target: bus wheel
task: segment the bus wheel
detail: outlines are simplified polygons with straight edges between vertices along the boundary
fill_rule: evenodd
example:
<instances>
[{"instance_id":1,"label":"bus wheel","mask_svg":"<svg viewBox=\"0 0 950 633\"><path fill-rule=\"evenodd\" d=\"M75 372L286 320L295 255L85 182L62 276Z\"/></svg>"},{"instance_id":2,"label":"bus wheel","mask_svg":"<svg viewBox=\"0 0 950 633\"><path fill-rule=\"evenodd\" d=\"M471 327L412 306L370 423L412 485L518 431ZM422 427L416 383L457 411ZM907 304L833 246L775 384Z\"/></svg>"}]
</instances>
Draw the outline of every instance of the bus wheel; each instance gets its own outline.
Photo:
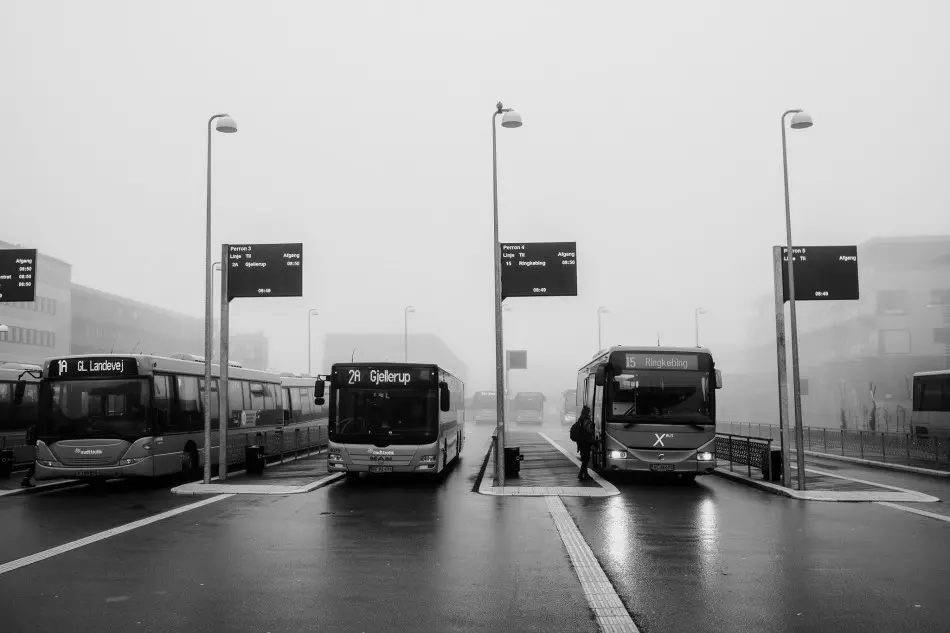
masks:
<instances>
[{"instance_id":1,"label":"bus wheel","mask_svg":"<svg viewBox=\"0 0 950 633\"><path fill-rule=\"evenodd\" d=\"M181 456L182 476L186 481L196 481L200 476L200 472L199 461L197 451L194 446L188 446L183 451Z\"/></svg>"}]
</instances>

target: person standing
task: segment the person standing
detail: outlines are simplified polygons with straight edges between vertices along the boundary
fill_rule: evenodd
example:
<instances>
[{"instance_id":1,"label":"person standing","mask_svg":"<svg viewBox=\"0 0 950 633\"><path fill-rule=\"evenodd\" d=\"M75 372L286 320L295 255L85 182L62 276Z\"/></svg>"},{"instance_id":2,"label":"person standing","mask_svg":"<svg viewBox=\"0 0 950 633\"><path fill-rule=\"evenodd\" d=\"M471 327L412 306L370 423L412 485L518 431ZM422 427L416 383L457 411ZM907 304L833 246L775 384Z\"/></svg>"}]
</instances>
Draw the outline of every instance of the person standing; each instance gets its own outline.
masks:
<instances>
[{"instance_id":1,"label":"person standing","mask_svg":"<svg viewBox=\"0 0 950 633\"><path fill-rule=\"evenodd\" d=\"M594 439L594 428L590 408L585 405L582 410L578 418L572 426L570 430L570 439L576 442L581 461L580 469L578 475L578 479L583 481L590 478L588 471L588 465L591 453L591 449Z\"/></svg>"}]
</instances>

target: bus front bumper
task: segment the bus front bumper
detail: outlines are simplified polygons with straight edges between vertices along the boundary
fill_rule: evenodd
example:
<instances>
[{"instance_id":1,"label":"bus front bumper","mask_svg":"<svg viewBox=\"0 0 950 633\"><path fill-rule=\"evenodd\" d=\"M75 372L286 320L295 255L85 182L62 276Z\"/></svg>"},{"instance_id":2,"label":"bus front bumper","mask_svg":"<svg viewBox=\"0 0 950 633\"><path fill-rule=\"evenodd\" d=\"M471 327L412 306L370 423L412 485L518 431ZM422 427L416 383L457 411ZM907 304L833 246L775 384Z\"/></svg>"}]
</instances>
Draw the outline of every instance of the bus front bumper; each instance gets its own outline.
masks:
<instances>
[{"instance_id":1,"label":"bus front bumper","mask_svg":"<svg viewBox=\"0 0 950 633\"><path fill-rule=\"evenodd\" d=\"M711 474L717 466L715 456L708 452L699 452L679 461L648 460L636 458L630 450L608 450L606 458L606 471L611 472L649 472L679 474L689 474L704 475Z\"/></svg>"},{"instance_id":2,"label":"bus front bumper","mask_svg":"<svg viewBox=\"0 0 950 633\"><path fill-rule=\"evenodd\" d=\"M153 457L149 456L133 463L124 463L132 460L120 460L119 464L104 466L91 466L77 467L65 466L58 462L40 460L36 462L34 479L38 481L62 479L108 479L134 477L149 477L154 475Z\"/></svg>"},{"instance_id":3,"label":"bus front bumper","mask_svg":"<svg viewBox=\"0 0 950 633\"><path fill-rule=\"evenodd\" d=\"M332 473L337 472L384 474L435 474L437 471L435 463L430 463L410 465L357 465L349 464L339 461L328 461L328 472Z\"/></svg>"}]
</instances>

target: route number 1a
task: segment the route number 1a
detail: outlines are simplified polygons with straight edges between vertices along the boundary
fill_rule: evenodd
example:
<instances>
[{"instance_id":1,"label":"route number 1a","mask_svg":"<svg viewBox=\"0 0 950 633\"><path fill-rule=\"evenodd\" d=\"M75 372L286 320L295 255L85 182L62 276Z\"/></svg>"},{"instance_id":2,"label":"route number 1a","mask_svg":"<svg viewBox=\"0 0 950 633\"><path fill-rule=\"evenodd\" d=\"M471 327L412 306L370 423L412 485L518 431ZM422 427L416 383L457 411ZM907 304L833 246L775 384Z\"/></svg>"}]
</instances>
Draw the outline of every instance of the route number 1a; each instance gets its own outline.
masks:
<instances>
[{"instance_id":1,"label":"route number 1a","mask_svg":"<svg viewBox=\"0 0 950 633\"><path fill-rule=\"evenodd\" d=\"M349 371L349 384L354 384L360 381L361 375L359 370L351 369L347 371Z\"/></svg>"}]
</instances>

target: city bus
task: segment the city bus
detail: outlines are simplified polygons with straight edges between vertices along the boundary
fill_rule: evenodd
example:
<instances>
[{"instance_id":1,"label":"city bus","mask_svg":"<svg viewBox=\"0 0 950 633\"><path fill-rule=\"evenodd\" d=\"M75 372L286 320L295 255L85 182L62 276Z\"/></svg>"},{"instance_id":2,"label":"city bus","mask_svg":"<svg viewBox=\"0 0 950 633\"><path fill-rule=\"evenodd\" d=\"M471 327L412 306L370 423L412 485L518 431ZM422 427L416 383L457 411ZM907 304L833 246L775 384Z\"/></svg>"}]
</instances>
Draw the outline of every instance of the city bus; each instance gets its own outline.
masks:
<instances>
[{"instance_id":1,"label":"city bus","mask_svg":"<svg viewBox=\"0 0 950 633\"><path fill-rule=\"evenodd\" d=\"M515 422L522 424L542 424L544 417L545 395L540 392L518 392L512 400L511 407L511 412Z\"/></svg>"},{"instance_id":2,"label":"city bus","mask_svg":"<svg viewBox=\"0 0 950 633\"><path fill-rule=\"evenodd\" d=\"M493 424L497 424L497 400L495 391L478 391L474 394L472 403L474 414L474 422L477 424L485 422Z\"/></svg>"},{"instance_id":3,"label":"city bus","mask_svg":"<svg viewBox=\"0 0 950 633\"><path fill-rule=\"evenodd\" d=\"M362 473L420 473L436 475L461 454L464 441L464 383L450 372L433 364L384 363L339 363L332 366L329 378L329 437L328 468L329 472L345 472L350 479ZM317 400L322 401L321 384L317 384Z\"/></svg>"},{"instance_id":4,"label":"city bus","mask_svg":"<svg viewBox=\"0 0 950 633\"><path fill-rule=\"evenodd\" d=\"M0 364L0 449L9 449L13 451L13 464L27 463L33 460L33 447L26 444L25 439L27 429L36 424L38 412L39 377L43 367L38 365L8 362ZM24 384L22 397L16 399L15 394L18 381Z\"/></svg>"},{"instance_id":5,"label":"city bus","mask_svg":"<svg viewBox=\"0 0 950 633\"><path fill-rule=\"evenodd\" d=\"M70 478L96 480L131 477L152 477L179 474L190 480L199 478L204 459L204 360L200 357L182 354L172 358L141 354L78 355L48 359L44 362L39 389L35 480ZM228 388L228 464L238 463L244 460L243 445L264 442L266 453L287 452L299 446L299 442L287 448L287 436L296 442L302 436L294 431L316 426L314 422L286 425L281 396L281 377L277 374L245 368L230 362ZM210 406L212 423L212 465L218 462L219 431L218 365L213 363ZM316 442L320 434L310 430L305 436ZM17 400L28 385L17 383Z\"/></svg>"},{"instance_id":6,"label":"city bus","mask_svg":"<svg viewBox=\"0 0 950 633\"><path fill-rule=\"evenodd\" d=\"M327 406L315 404L316 396L315 386L318 378L307 375L287 372L282 372L280 378L285 422L293 424L321 420L323 428L327 425L328 415Z\"/></svg>"},{"instance_id":7,"label":"city bus","mask_svg":"<svg viewBox=\"0 0 950 633\"><path fill-rule=\"evenodd\" d=\"M703 348L614 346L599 353L577 372L577 406L590 406L595 429L595 439L591 455L592 466L600 472L635 471L671 473L688 480L710 473L716 468L715 445L716 430L715 405L716 389L721 389L721 373L715 368L710 350Z\"/></svg>"},{"instance_id":8,"label":"city bus","mask_svg":"<svg viewBox=\"0 0 950 633\"><path fill-rule=\"evenodd\" d=\"M571 389L563 391L560 406L560 417L562 425L567 426L571 426L576 420L580 410L577 406L576 389Z\"/></svg>"},{"instance_id":9,"label":"city bus","mask_svg":"<svg viewBox=\"0 0 950 633\"><path fill-rule=\"evenodd\" d=\"M919 438L935 438L939 440L950 440L950 370L937 370L939 371L919 372L913 375L912 389L913 393L911 423L913 434Z\"/></svg>"}]
</instances>

